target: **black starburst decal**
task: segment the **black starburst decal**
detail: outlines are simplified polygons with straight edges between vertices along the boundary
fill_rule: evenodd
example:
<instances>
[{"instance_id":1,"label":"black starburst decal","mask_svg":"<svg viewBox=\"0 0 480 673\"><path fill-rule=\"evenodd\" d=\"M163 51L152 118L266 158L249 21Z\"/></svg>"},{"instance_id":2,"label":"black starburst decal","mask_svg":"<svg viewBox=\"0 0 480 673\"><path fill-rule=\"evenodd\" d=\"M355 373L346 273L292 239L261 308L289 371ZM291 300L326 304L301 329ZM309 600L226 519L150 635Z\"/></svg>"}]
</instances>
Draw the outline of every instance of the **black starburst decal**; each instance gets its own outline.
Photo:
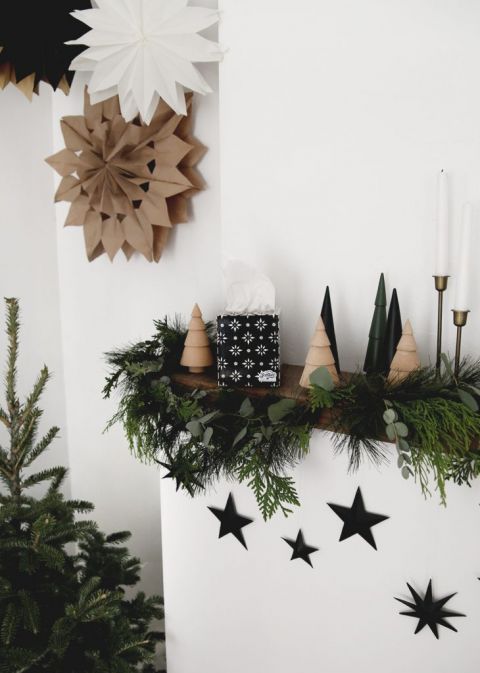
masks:
<instances>
[{"instance_id":1,"label":"black starburst decal","mask_svg":"<svg viewBox=\"0 0 480 673\"><path fill-rule=\"evenodd\" d=\"M410 608L410 610L400 612L401 615L414 617L419 620L415 630L415 634L419 633L427 624L435 636L439 640L438 625L442 626L456 632L456 628L446 621L447 617L464 617L464 614L444 609L445 604L457 593L451 594L439 600L433 600L432 581L430 579L427 589L423 598L407 583L409 589L414 601L413 603L399 598L394 599L398 601Z\"/></svg>"},{"instance_id":2,"label":"black starburst decal","mask_svg":"<svg viewBox=\"0 0 480 673\"><path fill-rule=\"evenodd\" d=\"M91 0L50 0L46 2L11 2L8 11L2 17L0 28L0 72L3 76L10 68L13 72L13 80L19 82L28 77L32 77L31 92L36 91L40 81L45 81L55 89L60 85L63 78L71 85L74 74L69 68L72 59L83 51L84 47L65 44L66 42L80 37L85 31L83 24L70 14L74 10L85 10L91 7Z\"/></svg>"}]
</instances>

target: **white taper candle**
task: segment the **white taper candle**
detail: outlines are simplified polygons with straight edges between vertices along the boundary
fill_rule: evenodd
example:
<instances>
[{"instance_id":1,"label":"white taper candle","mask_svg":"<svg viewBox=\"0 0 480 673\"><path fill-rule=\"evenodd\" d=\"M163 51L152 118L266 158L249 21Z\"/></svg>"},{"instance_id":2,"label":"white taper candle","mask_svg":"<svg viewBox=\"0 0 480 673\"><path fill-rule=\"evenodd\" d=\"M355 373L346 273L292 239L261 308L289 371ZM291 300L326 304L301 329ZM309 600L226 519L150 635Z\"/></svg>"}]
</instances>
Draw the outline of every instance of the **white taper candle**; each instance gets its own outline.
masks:
<instances>
[{"instance_id":1,"label":"white taper candle","mask_svg":"<svg viewBox=\"0 0 480 673\"><path fill-rule=\"evenodd\" d=\"M448 182L446 173L443 169L439 175L438 179L437 194L437 241L436 258L434 276L447 276L449 272L448 270L449 244L449 219L448 196Z\"/></svg>"},{"instance_id":2,"label":"white taper candle","mask_svg":"<svg viewBox=\"0 0 480 673\"><path fill-rule=\"evenodd\" d=\"M462 219L462 230L456 276L456 287L454 309L464 311L469 310L469 289L471 281L472 244L473 222L473 211L471 203L467 203L463 206Z\"/></svg>"}]
</instances>

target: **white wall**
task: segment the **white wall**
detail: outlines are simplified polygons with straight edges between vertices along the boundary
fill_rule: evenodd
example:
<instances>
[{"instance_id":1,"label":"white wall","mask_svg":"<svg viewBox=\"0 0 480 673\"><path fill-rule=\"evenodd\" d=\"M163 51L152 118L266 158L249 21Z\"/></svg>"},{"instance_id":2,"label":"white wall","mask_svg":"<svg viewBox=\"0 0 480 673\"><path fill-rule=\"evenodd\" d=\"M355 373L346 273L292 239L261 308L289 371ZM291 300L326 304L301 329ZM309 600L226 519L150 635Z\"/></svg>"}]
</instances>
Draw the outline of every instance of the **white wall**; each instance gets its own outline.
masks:
<instances>
[{"instance_id":1,"label":"white wall","mask_svg":"<svg viewBox=\"0 0 480 673\"><path fill-rule=\"evenodd\" d=\"M21 390L26 393L44 361L55 376L43 400L45 415L41 430L55 424L61 426L61 438L44 463L69 465L72 496L91 500L96 505L95 518L104 531L131 529L133 536L129 549L143 560L142 587L147 593L162 593L162 569L158 471L155 467L142 465L131 456L120 426L103 435L105 425L116 409L116 400L101 400L106 370L103 352L151 336L154 319L179 312L187 315L197 301L207 315L215 315L221 308L220 263L218 120L218 68L214 65L200 66L215 92L210 97L196 97L194 133L209 150L199 166L208 187L193 199L190 221L177 227L159 264L149 264L140 255L127 262L121 252L113 264L104 256L89 264L85 254L82 228L63 229L68 204L53 205L54 188L58 181L44 159L64 147L59 122L63 115L83 113L83 79L76 78L69 98L42 85L41 94L30 103L12 86L1 92L0 119L0 223L2 235L0 249L0 296L19 296L22 301L22 344L19 380ZM217 0L204 0L190 3L215 7ZM5 355L5 339L1 333L0 354ZM216 29L211 29L211 37L216 38Z\"/></svg>"},{"instance_id":2,"label":"white wall","mask_svg":"<svg viewBox=\"0 0 480 673\"><path fill-rule=\"evenodd\" d=\"M21 392L27 392L44 361L55 375L42 402L45 409L42 431L54 424L61 426L61 438L45 459L45 464L69 464L72 496L91 500L96 505L95 518L105 531L130 529L133 534L129 549L143 560L142 587L147 593L162 593L161 533L158 473L155 467L142 465L130 455L122 429L118 427L103 435L104 427L116 408L116 400L101 400L106 370L103 354L110 349L151 336L154 318L181 313L187 315L197 301L207 315L215 315L221 308L220 263L218 120L218 67L206 65L201 68L215 92L206 98L196 97L194 133L209 150L199 166L208 187L193 199L190 222L177 227L159 264L149 264L137 254L128 264L121 253L112 264L105 256L92 263L87 262L81 228L62 229L68 205L53 205L54 186L58 181L44 159L64 146L59 124L61 116L83 113L83 80L77 77L69 98L42 85L41 94L30 103L12 86L1 92L0 119L0 225L2 235L0 249L0 295L21 297L23 330L19 380ZM217 0L204 0L190 3L215 7ZM3 331L0 337L0 355L6 355Z\"/></svg>"},{"instance_id":3,"label":"white wall","mask_svg":"<svg viewBox=\"0 0 480 673\"><path fill-rule=\"evenodd\" d=\"M403 317L412 319L424 364L434 357L436 305L432 282L436 173L445 167L451 179L453 221L457 232L461 205L469 198L477 210L477 251L480 196L480 96L476 85L480 60L480 6L473 0L336 0L241 0L222 0L221 40L230 49L220 70L220 126L222 209L222 250L259 264L275 280L283 324L283 360L302 363L327 283L331 286L342 365L349 370L363 362L378 276L384 270L389 291L397 286ZM379 472L366 466L356 475L348 475L345 458L334 458L329 436L316 434L309 457L295 472L303 507L288 520L278 516L268 524L262 523L252 495L242 486L220 483L216 492L195 500L175 493L171 482L161 486L165 595L167 605L169 673L256 673L293 671L335 673L424 673L477 672L480 662L478 639L480 542L478 535L480 489L450 487L448 509L441 508L436 497L425 502L413 482L405 483L394 465ZM439 597L458 590L450 605L469 618L453 620L460 633L443 631L439 643L427 629L414 637L415 620L400 616L394 596L407 597L406 580L422 591L431 577ZM342 523L325 503L351 504L357 485L362 487L367 507L392 518L373 529L379 548L377 553L359 538L338 543ZM233 489L240 512L257 520L244 531L251 551L245 552L233 537L217 540L218 523L205 506L224 506L229 489ZM291 562L282 536L293 537L301 526L309 544L320 547L313 570L301 561ZM480 323L479 269L472 278L474 304L464 338L465 350L479 356L476 337ZM452 348L454 334L449 313L446 318L446 349ZM451 309L454 286L453 277L445 308Z\"/></svg>"},{"instance_id":4,"label":"white wall","mask_svg":"<svg viewBox=\"0 0 480 673\"><path fill-rule=\"evenodd\" d=\"M52 209L53 176L42 159L63 146L58 123L60 116L82 112L82 82L78 79L69 98L43 90L30 106L13 87L1 93L1 293L22 297L24 324L21 386L25 389L44 360L56 374L45 399L45 428L56 422L63 430L53 458L65 464L68 443L73 495L94 500L99 524L106 530L130 528L134 534L131 547L145 562L143 587L149 592L161 590L159 476L153 467L140 465L129 454L121 428L101 433L116 404L100 400L105 373L103 351L151 335L153 318L176 311L186 314L197 300L208 318L221 309L220 264L222 251L256 261L275 281L283 314L284 360L302 362L327 281L331 286L343 366L350 369L363 359L378 274L384 270L389 288L398 287L403 316L412 318L424 363L433 355L435 315L432 280L435 173L443 166L451 176L454 223L466 198L480 206L480 98L476 84L480 51L480 8L474 0L363 0L296 0L222 0L223 20L221 40L230 48L221 71L221 173L219 168L218 95L197 99L196 134L210 149L200 168L210 188L194 199L192 221L179 226L161 262L149 265L142 258L86 261L81 229L62 229L66 206ZM170 482L161 483L170 673L299 671L423 673L476 672L480 658L476 635L478 620L478 490L451 488L448 509L421 499L412 483L403 483L395 468L347 476L343 459L333 460L328 438L317 436L309 459L296 471L303 507L292 519L261 523L251 494L234 486L239 510L258 519L247 531L248 554L232 539L217 541L217 522L204 505L223 505L229 487L195 501L174 493ZM398 615L392 596L405 594L406 579L421 588L432 575L439 594L460 591L451 606L469 615L456 621L460 634L444 632L438 644L428 632L412 637L413 622ZM337 543L340 523L325 502L349 503L360 483L368 506L392 518L374 530L380 550L377 554L359 539ZM319 553L313 557L315 569L288 561L288 547L278 538L294 535L300 525ZM475 353L480 318L477 293L465 335L465 350ZM216 91L216 67L203 68ZM199 0L197 4L215 6L215 0ZM452 346L453 330L449 328L447 346ZM220 187L223 218L220 226Z\"/></svg>"},{"instance_id":5,"label":"white wall","mask_svg":"<svg viewBox=\"0 0 480 673\"><path fill-rule=\"evenodd\" d=\"M258 262L274 279L283 316L284 360L301 364L321 305L325 285L330 283L341 359L346 370L363 362L379 273L385 271L388 293L397 286L403 319L411 318L425 364L433 356L436 321L433 270L436 176L441 167L448 171L451 181L453 220L457 231L462 202L472 199L480 226L480 95L476 84L480 57L480 4L472 0L363 0L298 0L294 3L283 0L222 0L223 19L221 39L230 48L221 70L222 229L224 248ZM476 353L476 335L480 326L480 270L472 278L475 303L464 338L466 349ZM445 348L452 348L453 330L450 312L445 322L447 337ZM451 309L454 293L454 276L446 300L446 309Z\"/></svg>"},{"instance_id":6,"label":"white wall","mask_svg":"<svg viewBox=\"0 0 480 673\"><path fill-rule=\"evenodd\" d=\"M334 457L329 435L318 433L311 446L311 453L294 473L302 506L286 520L281 513L265 524L248 487L221 482L215 490L194 500L176 491L173 482L162 483L162 518L165 598L167 609L167 651L168 673L294 673L407 673L478 673L480 662L478 627L480 619L479 582L480 557L479 520L480 482L472 489L451 486L447 508L440 507L437 496L425 501L417 485L403 480L394 464L379 470L365 464L355 475L348 475L346 456ZM417 620L397 614L404 608L393 597L409 598L406 581L423 593L431 577L437 598L458 591L447 607L468 616L449 620L459 630L456 634L441 627L438 642L428 628L414 636ZM357 535L339 543L342 522L326 503L350 506L360 485L367 510L391 517L372 529L378 552ZM218 539L219 523L206 506L224 507L229 491L233 492L239 513L255 520L243 529L248 551L231 535ZM313 569L301 560L290 560L292 550L281 538L294 538L301 527L307 544L320 549L311 556Z\"/></svg>"},{"instance_id":7,"label":"white wall","mask_svg":"<svg viewBox=\"0 0 480 673\"><path fill-rule=\"evenodd\" d=\"M120 252L112 264L105 254L91 263L87 261L81 227L63 227L69 204L57 205L57 235L67 413L68 441L71 459L72 492L95 502L97 522L106 530L129 529L134 535L129 548L143 560L142 585L150 593L161 592L162 571L158 473L155 466L141 464L130 454L124 433L119 426L102 435L106 423L116 409L116 400L102 401L101 393L107 373L103 355L108 350L150 337L153 332L153 319L181 312L187 316L197 301L207 315L215 314L220 305L219 276L220 227L219 223L218 112L218 94L214 93L205 98L196 97L194 133L209 150L199 166L208 188L193 199L191 222L177 226L159 264L151 264L137 254L128 263ZM62 116L83 113L83 79L76 77L70 96L56 93L53 102L53 152L65 147L58 122ZM218 91L218 68L213 65L202 69L213 89ZM214 0L192 4L216 6Z\"/></svg>"},{"instance_id":8,"label":"white wall","mask_svg":"<svg viewBox=\"0 0 480 673\"><path fill-rule=\"evenodd\" d=\"M15 87L10 86L0 94L0 227L1 234L0 255L0 295L2 299L0 341L0 369L4 371L6 352L6 337L4 333L4 312L3 297L19 297L21 304L21 338L19 369L19 390L22 395L28 394L43 364L47 364L53 377L40 404L45 411L40 428L40 434L55 424L61 428L61 435L39 462L38 467L57 464L68 465L65 410L58 285L58 272L54 212L51 196L52 184L51 170L42 160L50 153L52 144L51 95L46 86L31 104Z\"/></svg>"}]
</instances>

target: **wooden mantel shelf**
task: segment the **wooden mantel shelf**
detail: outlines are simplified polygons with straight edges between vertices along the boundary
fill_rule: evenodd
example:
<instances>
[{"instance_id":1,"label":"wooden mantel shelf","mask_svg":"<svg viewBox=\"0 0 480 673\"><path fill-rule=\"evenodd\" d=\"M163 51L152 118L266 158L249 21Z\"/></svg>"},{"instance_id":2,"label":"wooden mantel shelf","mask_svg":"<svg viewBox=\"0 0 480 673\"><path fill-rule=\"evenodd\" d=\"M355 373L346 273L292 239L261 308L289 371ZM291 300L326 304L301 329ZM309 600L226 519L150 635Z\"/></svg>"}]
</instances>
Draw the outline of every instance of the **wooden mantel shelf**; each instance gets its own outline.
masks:
<instances>
[{"instance_id":1,"label":"wooden mantel shelf","mask_svg":"<svg viewBox=\"0 0 480 673\"><path fill-rule=\"evenodd\" d=\"M307 391L299 385L303 367L295 365L282 365L281 370L281 386L277 388L264 387L246 388L238 388L250 397L263 397L271 395L286 398L305 400L307 399ZM172 377L173 382L188 389L202 389L208 391L212 391L218 388L216 373L213 369L210 369L201 374L193 374L187 371L176 372Z\"/></svg>"},{"instance_id":2,"label":"wooden mantel shelf","mask_svg":"<svg viewBox=\"0 0 480 673\"><path fill-rule=\"evenodd\" d=\"M299 383L303 370L303 366L291 365L282 365L281 372L281 386L277 388L260 387L252 388L240 388L238 389L250 398L258 398L272 396L294 399L304 403L307 399L308 393L304 388L300 387ZM173 383L181 388L189 390L199 389L214 393L219 391L215 370L209 370L201 374L194 374L184 371L175 373L172 377ZM322 413L316 427L326 430L332 430L332 415L329 409L325 409Z\"/></svg>"}]
</instances>

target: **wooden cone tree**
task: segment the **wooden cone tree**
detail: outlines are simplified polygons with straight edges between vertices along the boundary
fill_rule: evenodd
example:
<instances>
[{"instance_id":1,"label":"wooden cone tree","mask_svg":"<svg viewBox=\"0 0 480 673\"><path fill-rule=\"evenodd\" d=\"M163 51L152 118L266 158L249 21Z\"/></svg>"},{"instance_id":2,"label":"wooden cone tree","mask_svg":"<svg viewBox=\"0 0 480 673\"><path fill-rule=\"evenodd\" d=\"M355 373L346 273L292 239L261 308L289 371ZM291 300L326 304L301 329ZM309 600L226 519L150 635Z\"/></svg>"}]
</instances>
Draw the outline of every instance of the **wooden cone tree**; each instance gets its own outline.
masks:
<instances>
[{"instance_id":1,"label":"wooden cone tree","mask_svg":"<svg viewBox=\"0 0 480 673\"><path fill-rule=\"evenodd\" d=\"M214 361L205 324L202 318L202 314L197 304L195 304L191 316L183 352L180 363L183 366L188 367L191 373L202 373L204 369L212 365Z\"/></svg>"},{"instance_id":2,"label":"wooden cone tree","mask_svg":"<svg viewBox=\"0 0 480 673\"><path fill-rule=\"evenodd\" d=\"M338 352L333 316L329 287L327 285L321 312L321 317L323 321L330 343L331 350L335 361L335 365L338 373L340 373L340 368Z\"/></svg>"},{"instance_id":3,"label":"wooden cone tree","mask_svg":"<svg viewBox=\"0 0 480 673\"><path fill-rule=\"evenodd\" d=\"M388 314L385 338L386 364L385 371L389 370L402 334L402 325L401 316L397 293L395 288L392 293Z\"/></svg>"},{"instance_id":4,"label":"wooden cone tree","mask_svg":"<svg viewBox=\"0 0 480 673\"><path fill-rule=\"evenodd\" d=\"M369 335L369 339L364 366L364 370L366 374L385 373L385 337L387 317L386 310L386 297L384 277L382 272L379 282L375 302L375 309L371 324Z\"/></svg>"},{"instance_id":5,"label":"wooden cone tree","mask_svg":"<svg viewBox=\"0 0 480 673\"><path fill-rule=\"evenodd\" d=\"M403 331L390 367L388 378L389 382L393 383L403 381L412 372L420 368L420 361L418 356L416 343L411 325L409 320L407 320L404 327Z\"/></svg>"},{"instance_id":6,"label":"wooden cone tree","mask_svg":"<svg viewBox=\"0 0 480 673\"><path fill-rule=\"evenodd\" d=\"M310 343L310 347L307 356L305 365L300 382L300 386L307 388L311 386L310 379L310 375L318 368L322 366L326 367L330 373L334 382L338 383L339 379L335 364L335 360L330 346L330 342L321 316L317 323L314 335Z\"/></svg>"}]
</instances>

